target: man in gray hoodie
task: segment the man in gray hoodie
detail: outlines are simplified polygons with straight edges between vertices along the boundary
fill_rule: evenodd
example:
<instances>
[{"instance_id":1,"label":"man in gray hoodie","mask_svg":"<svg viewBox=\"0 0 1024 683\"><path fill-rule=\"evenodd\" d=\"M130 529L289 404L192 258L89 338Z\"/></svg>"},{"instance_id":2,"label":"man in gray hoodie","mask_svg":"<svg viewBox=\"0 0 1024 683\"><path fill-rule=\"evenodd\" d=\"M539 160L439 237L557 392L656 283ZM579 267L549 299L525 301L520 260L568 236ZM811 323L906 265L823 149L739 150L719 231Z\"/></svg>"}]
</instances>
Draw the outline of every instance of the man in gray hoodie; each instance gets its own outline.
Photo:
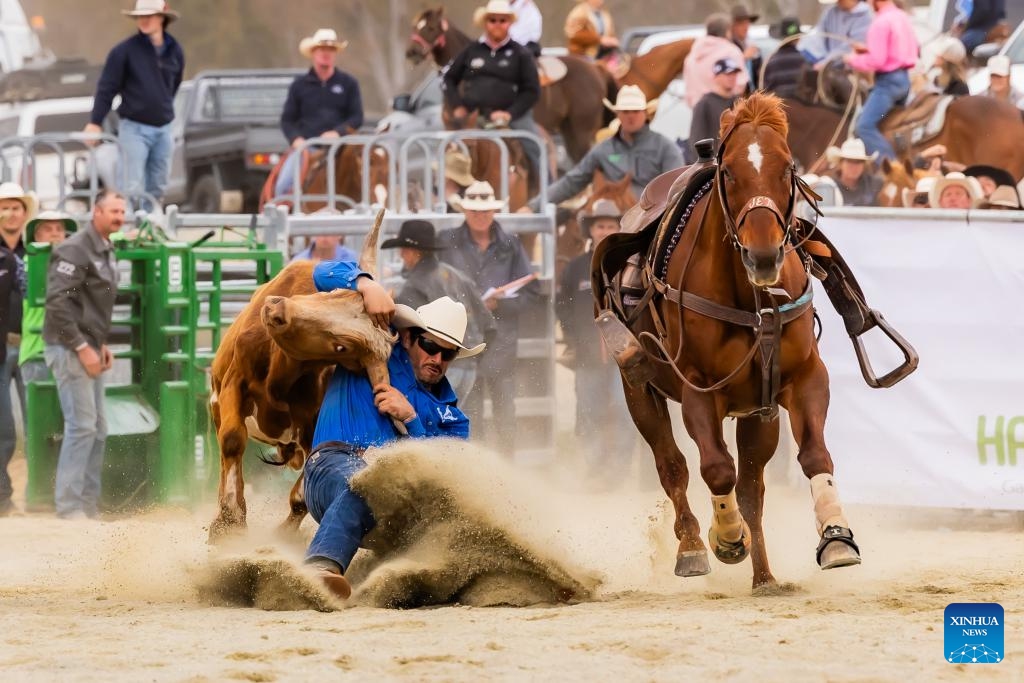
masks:
<instances>
[{"instance_id":1,"label":"man in gray hoodie","mask_svg":"<svg viewBox=\"0 0 1024 683\"><path fill-rule=\"evenodd\" d=\"M66 520L97 516L107 427L104 412L104 385L102 373L112 367L113 357L106 343L109 334L118 281L116 262L110 236L123 226L126 206L124 196L107 189L96 199L91 224L56 247L51 255L47 277L46 311L43 334L45 344L44 357L55 379L65 424L57 468L55 498L57 515Z\"/></svg>"}]
</instances>

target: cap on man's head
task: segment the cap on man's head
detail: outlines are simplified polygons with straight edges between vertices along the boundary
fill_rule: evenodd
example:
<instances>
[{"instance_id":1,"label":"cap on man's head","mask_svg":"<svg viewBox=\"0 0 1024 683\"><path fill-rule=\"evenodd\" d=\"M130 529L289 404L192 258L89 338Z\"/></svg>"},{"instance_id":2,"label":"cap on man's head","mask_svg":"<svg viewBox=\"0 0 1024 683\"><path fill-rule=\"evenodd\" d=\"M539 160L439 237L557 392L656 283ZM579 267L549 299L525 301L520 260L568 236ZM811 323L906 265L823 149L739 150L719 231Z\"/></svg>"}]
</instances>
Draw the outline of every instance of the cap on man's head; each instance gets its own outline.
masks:
<instances>
[{"instance_id":1,"label":"cap on man's head","mask_svg":"<svg viewBox=\"0 0 1024 683\"><path fill-rule=\"evenodd\" d=\"M776 24L771 26L769 30L771 37L781 40L797 35L801 33L801 27L800 20L796 17L784 17Z\"/></svg>"},{"instance_id":2,"label":"cap on man's head","mask_svg":"<svg viewBox=\"0 0 1024 683\"><path fill-rule=\"evenodd\" d=\"M714 63L712 71L714 75L737 73L743 69L731 58L727 57L718 60Z\"/></svg>"},{"instance_id":3,"label":"cap on man's head","mask_svg":"<svg viewBox=\"0 0 1024 683\"><path fill-rule=\"evenodd\" d=\"M737 4L732 7L731 12L731 17L734 22L748 20L755 23L759 18L759 14L751 14L747 7L742 4Z\"/></svg>"},{"instance_id":4,"label":"cap on man's head","mask_svg":"<svg viewBox=\"0 0 1024 683\"><path fill-rule=\"evenodd\" d=\"M721 37L725 37L730 29L731 21L729 15L722 13L714 13L707 17L705 24L706 32L709 36Z\"/></svg>"},{"instance_id":5,"label":"cap on man's head","mask_svg":"<svg viewBox=\"0 0 1024 683\"><path fill-rule=\"evenodd\" d=\"M1006 55L994 55L988 59L987 65L990 75L993 75L1007 77L1010 75L1011 67L1011 63L1010 58Z\"/></svg>"}]
</instances>

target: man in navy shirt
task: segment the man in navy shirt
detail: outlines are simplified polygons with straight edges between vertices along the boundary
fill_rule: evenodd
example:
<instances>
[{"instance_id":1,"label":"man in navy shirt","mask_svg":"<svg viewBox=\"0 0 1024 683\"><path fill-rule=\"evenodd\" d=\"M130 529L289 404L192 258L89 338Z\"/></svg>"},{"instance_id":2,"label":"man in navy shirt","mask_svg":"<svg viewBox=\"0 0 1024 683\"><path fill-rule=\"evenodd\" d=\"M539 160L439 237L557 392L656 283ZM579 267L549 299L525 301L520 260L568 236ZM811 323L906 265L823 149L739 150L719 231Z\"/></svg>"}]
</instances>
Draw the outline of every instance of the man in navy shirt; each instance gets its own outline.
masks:
<instances>
[{"instance_id":1,"label":"man in navy shirt","mask_svg":"<svg viewBox=\"0 0 1024 683\"><path fill-rule=\"evenodd\" d=\"M296 78L290 87L280 121L282 130L293 150L299 148L307 138L324 137L337 137L358 130L363 122L363 109L359 85L353 76L335 67L336 56L347 46L347 41L339 41L336 32L331 29L318 29L312 37L304 38L300 43L299 51L312 62L309 72ZM296 164L301 160L298 154L289 154L282 165L275 187L275 196L285 195L292 190Z\"/></svg>"},{"instance_id":2,"label":"man in navy shirt","mask_svg":"<svg viewBox=\"0 0 1024 683\"><path fill-rule=\"evenodd\" d=\"M391 385L371 386L368 376L337 367L329 383L314 432L314 450L304 466L304 494L310 514L320 525L307 551L307 562L317 568L325 585L336 595L346 599L352 590L344 574L364 537L375 525L372 513L364 500L350 489L350 478L367 465L363 453L368 448L385 444L399 438L394 423L401 422L411 438L446 437L467 439L469 435L469 420L457 406L457 398L445 375L452 360L475 356L484 350L484 343L468 349L463 343L467 322L466 307L446 296L415 309L393 303L384 289L353 263L323 261L314 268L314 281L319 292L342 288L358 291L363 295L367 310L376 320L382 307L394 311L393 326L399 330L399 339L387 363Z\"/></svg>"},{"instance_id":3,"label":"man in navy shirt","mask_svg":"<svg viewBox=\"0 0 1024 683\"><path fill-rule=\"evenodd\" d=\"M136 204L143 191L158 201L162 198L168 182L173 145L171 123L174 117L173 100L182 80L185 57L179 44L166 30L167 26L180 15L161 0L136 0L135 9L122 12L135 19L139 32L114 47L108 55L97 87L89 123L84 128L85 133L101 133L103 120L110 111L115 95L121 95L119 137L124 154L124 166L121 170L121 189Z\"/></svg>"}]
</instances>

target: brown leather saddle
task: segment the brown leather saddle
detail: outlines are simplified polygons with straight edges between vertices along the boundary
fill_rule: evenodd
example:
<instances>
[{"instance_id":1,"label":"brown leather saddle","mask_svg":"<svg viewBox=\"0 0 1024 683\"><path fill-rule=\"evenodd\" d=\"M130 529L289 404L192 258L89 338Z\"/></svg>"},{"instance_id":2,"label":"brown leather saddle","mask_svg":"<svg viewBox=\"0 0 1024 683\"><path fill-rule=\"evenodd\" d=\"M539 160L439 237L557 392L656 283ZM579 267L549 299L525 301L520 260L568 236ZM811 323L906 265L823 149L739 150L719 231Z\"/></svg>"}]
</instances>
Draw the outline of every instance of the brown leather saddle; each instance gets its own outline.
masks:
<instances>
[{"instance_id":1,"label":"brown leather saddle","mask_svg":"<svg viewBox=\"0 0 1024 683\"><path fill-rule=\"evenodd\" d=\"M910 145L922 144L939 135L944 123L946 110L953 100L954 96L931 92L917 94L908 106L894 109L882 121L882 131L894 140L901 140Z\"/></svg>"}]
</instances>

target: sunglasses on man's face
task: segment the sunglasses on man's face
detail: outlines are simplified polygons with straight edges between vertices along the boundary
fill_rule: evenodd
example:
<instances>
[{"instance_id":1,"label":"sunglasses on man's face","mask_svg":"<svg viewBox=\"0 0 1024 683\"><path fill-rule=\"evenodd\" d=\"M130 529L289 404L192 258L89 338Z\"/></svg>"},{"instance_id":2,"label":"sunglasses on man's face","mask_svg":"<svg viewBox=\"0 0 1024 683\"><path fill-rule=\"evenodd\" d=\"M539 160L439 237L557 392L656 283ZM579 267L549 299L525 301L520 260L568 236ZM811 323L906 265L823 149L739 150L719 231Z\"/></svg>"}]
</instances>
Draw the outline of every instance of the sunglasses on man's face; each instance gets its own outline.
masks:
<instances>
[{"instance_id":1,"label":"sunglasses on man's face","mask_svg":"<svg viewBox=\"0 0 1024 683\"><path fill-rule=\"evenodd\" d=\"M928 206L930 201L928 195L919 195L914 197L912 203L916 206Z\"/></svg>"},{"instance_id":2,"label":"sunglasses on man's face","mask_svg":"<svg viewBox=\"0 0 1024 683\"><path fill-rule=\"evenodd\" d=\"M506 17L487 17L487 23L498 24L504 24L509 23L509 19Z\"/></svg>"},{"instance_id":3,"label":"sunglasses on man's face","mask_svg":"<svg viewBox=\"0 0 1024 683\"><path fill-rule=\"evenodd\" d=\"M439 355L443 361L449 362L455 359L459 351L459 348L447 348L440 345L433 341L428 339L423 336L417 336L416 341L417 345L429 356Z\"/></svg>"}]
</instances>

